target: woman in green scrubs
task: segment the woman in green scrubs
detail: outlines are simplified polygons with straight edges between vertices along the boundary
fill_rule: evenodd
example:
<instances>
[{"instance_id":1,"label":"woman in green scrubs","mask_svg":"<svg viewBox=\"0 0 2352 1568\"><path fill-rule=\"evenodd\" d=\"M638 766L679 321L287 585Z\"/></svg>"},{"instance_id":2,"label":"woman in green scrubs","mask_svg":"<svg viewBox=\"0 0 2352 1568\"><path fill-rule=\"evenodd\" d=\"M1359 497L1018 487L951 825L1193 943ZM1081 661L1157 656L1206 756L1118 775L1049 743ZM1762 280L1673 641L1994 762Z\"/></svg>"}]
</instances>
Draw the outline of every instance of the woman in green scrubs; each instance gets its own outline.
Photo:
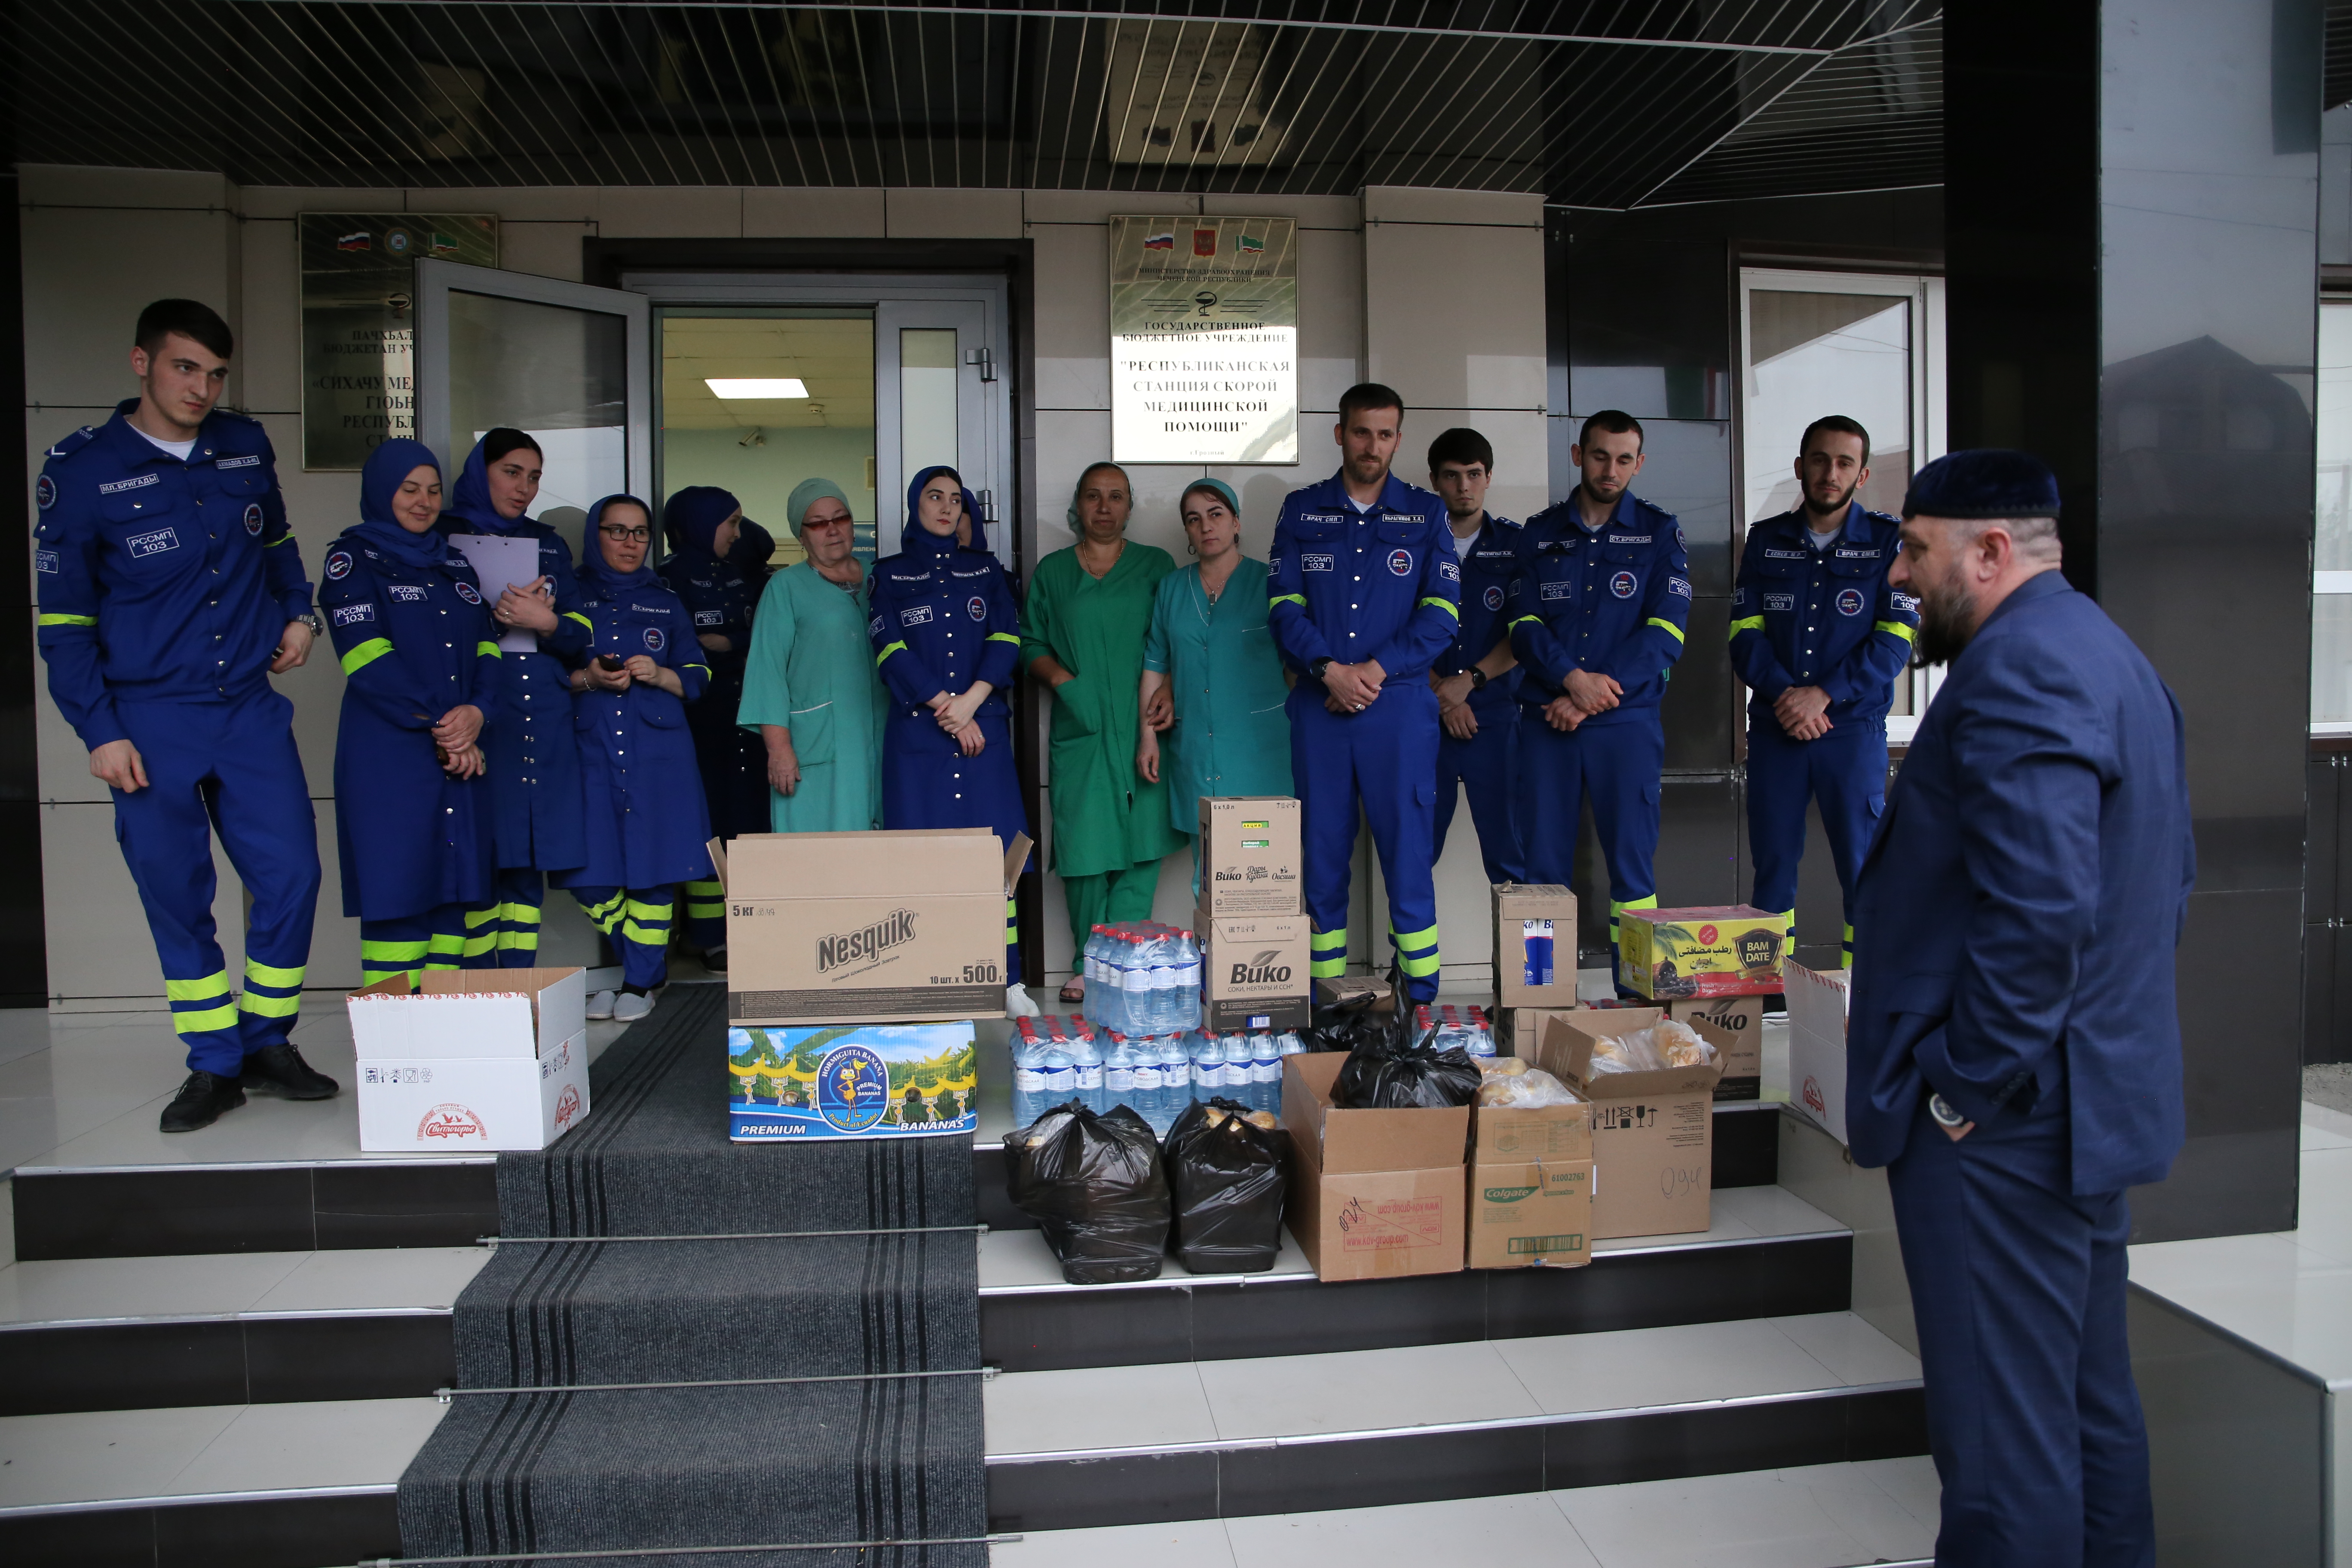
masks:
<instances>
[{"instance_id":1,"label":"woman in green scrubs","mask_svg":"<svg viewBox=\"0 0 2352 1568\"><path fill-rule=\"evenodd\" d=\"M1022 660L1033 677L1054 691L1049 784L1053 826L1052 867L1063 882L1075 943L1081 952L1094 925L1150 918L1160 859L1179 847L1162 787L1156 781L1139 778L1131 764L1140 724L1135 699L1155 589L1175 568L1168 552L1125 538L1132 492L1123 468L1099 462L1082 472L1067 516L1078 542L1041 559L1031 579L1023 612ZM1082 1001L1082 982L1075 975L1059 994L1066 1005Z\"/></svg>"},{"instance_id":2,"label":"woman in green scrubs","mask_svg":"<svg viewBox=\"0 0 2352 1568\"><path fill-rule=\"evenodd\" d=\"M1268 566L1241 554L1239 506L1234 491L1222 481L1206 478L1190 486L1181 499L1181 517L1197 563L1170 574L1157 586L1145 647L1139 699L1151 721L1140 731L1134 767L1141 780L1165 783L1171 826L1189 837L1196 833L1200 796L1292 795L1289 727L1284 706L1290 682L1268 632ZM1198 894L1198 857L1195 844L1194 887Z\"/></svg>"},{"instance_id":3,"label":"woman in green scrubs","mask_svg":"<svg viewBox=\"0 0 2352 1568\"><path fill-rule=\"evenodd\" d=\"M855 528L845 493L829 479L810 479L795 489L787 502L791 521L807 558L769 579L755 616L738 722L759 732L765 742L772 829L779 832L853 831L878 828L881 816L881 747L887 693L877 673L866 626L870 583L853 552Z\"/></svg>"}]
</instances>

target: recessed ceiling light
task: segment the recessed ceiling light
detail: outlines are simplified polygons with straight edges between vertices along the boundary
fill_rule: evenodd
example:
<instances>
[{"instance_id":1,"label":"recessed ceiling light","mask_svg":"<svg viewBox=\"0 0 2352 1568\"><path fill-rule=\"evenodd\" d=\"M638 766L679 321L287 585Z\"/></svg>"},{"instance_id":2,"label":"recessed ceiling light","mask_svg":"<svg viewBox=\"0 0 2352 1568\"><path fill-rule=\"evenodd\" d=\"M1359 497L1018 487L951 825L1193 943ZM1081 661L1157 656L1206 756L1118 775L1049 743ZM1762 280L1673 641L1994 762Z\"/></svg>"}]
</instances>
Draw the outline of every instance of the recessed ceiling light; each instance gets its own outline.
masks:
<instances>
[{"instance_id":1,"label":"recessed ceiling light","mask_svg":"<svg viewBox=\"0 0 2352 1568\"><path fill-rule=\"evenodd\" d=\"M801 399L809 396L803 379L792 377L778 378L705 378L705 383L715 396L723 399Z\"/></svg>"}]
</instances>

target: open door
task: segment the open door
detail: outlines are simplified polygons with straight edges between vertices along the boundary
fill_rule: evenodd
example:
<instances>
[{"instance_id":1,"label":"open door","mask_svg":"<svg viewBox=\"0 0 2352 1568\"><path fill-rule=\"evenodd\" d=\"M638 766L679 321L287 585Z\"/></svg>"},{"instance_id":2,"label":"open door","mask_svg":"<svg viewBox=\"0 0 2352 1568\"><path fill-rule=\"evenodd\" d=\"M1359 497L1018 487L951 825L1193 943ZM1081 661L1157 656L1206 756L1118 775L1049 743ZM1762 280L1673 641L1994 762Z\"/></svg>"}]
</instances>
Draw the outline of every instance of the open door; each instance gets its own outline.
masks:
<instances>
[{"instance_id":1,"label":"open door","mask_svg":"<svg viewBox=\"0 0 2352 1568\"><path fill-rule=\"evenodd\" d=\"M450 485L476 439L501 425L525 430L540 442L546 460L537 510L588 506L607 494L634 492L654 505L652 369L648 301L643 295L440 260L418 260L415 355L418 428L424 442L444 457Z\"/></svg>"},{"instance_id":2,"label":"open door","mask_svg":"<svg viewBox=\"0 0 2352 1568\"><path fill-rule=\"evenodd\" d=\"M1013 521L1008 505L1009 421L984 305L976 300L886 300L876 307L875 339L877 554L894 554L905 512L905 489L914 474L933 464L953 465L981 504L992 552L1010 569L1014 560Z\"/></svg>"}]
</instances>

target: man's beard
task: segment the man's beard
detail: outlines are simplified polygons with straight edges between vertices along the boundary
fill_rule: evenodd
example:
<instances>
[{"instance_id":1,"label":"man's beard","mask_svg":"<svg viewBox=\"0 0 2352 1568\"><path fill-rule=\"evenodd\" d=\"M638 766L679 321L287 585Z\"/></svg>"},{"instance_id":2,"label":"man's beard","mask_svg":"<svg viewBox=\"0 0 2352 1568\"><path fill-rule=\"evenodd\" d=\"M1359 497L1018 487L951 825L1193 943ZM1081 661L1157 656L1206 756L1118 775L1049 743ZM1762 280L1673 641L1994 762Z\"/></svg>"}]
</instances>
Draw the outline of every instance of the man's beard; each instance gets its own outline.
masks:
<instances>
[{"instance_id":1,"label":"man's beard","mask_svg":"<svg viewBox=\"0 0 2352 1568\"><path fill-rule=\"evenodd\" d=\"M1920 620L1915 660L1925 667L1948 663L1957 658L1971 640L1980 620L1974 594L1958 582L1947 582L1920 592L1918 608Z\"/></svg>"},{"instance_id":2,"label":"man's beard","mask_svg":"<svg viewBox=\"0 0 2352 1568\"><path fill-rule=\"evenodd\" d=\"M1604 493L1589 481L1581 481L1581 488L1586 497L1597 506L1615 506L1623 496L1625 488L1621 486L1612 493Z\"/></svg>"},{"instance_id":3,"label":"man's beard","mask_svg":"<svg viewBox=\"0 0 2352 1568\"><path fill-rule=\"evenodd\" d=\"M1843 517L1849 508L1859 485L1848 485L1831 506L1824 509L1814 506L1808 490L1804 501L1804 508L1810 518Z\"/></svg>"}]
</instances>

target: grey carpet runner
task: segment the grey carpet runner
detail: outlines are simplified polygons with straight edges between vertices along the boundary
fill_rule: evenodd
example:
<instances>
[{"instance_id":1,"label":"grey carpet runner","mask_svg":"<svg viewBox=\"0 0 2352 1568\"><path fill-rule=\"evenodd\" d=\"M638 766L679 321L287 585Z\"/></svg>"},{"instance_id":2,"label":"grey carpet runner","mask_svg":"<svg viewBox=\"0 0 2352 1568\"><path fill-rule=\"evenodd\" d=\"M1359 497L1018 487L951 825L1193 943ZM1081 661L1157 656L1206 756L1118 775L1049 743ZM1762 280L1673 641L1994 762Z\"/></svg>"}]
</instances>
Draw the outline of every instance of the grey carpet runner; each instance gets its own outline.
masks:
<instances>
[{"instance_id":1,"label":"grey carpet runner","mask_svg":"<svg viewBox=\"0 0 2352 1568\"><path fill-rule=\"evenodd\" d=\"M403 1550L409 1558L982 1537L986 1513L981 1385L976 1376L593 1392L580 1385L973 1369L980 1365L975 1237L955 1232L773 1239L503 1245L455 1305L458 1387L549 1391L461 1395L399 1483ZM676 986L593 1068L590 1118L548 1151L498 1159L501 1237L715 1236L968 1226L975 1222L969 1137L752 1145L727 1142L723 985ZM984 1568L987 1548L977 1545L623 1557L617 1568Z\"/></svg>"}]
</instances>

